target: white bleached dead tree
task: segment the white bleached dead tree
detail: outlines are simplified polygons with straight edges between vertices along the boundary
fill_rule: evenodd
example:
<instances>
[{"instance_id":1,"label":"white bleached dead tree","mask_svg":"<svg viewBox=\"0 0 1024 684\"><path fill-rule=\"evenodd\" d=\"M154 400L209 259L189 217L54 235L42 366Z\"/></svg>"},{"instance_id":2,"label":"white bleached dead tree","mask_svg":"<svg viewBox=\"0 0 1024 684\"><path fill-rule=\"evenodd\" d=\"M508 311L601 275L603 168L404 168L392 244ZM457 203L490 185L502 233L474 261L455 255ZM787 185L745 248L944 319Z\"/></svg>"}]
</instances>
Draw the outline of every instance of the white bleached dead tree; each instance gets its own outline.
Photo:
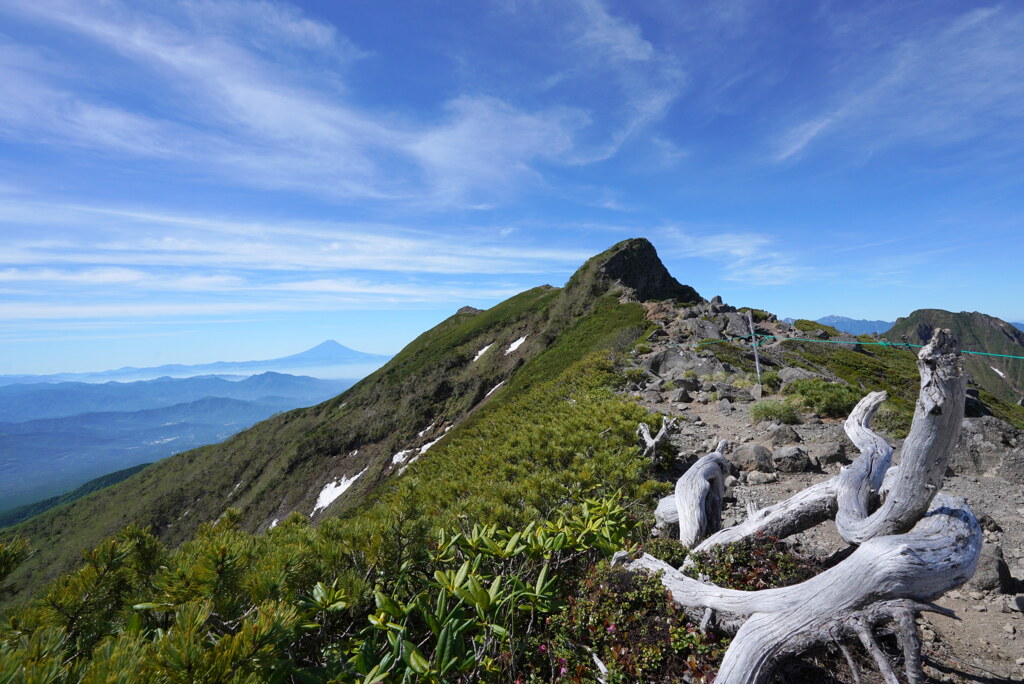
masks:
<instances>
[{"instance_id":1,"label":"white bleached dead tree","mask_svg":"<svg viewBox=\"0 0 1024 684\"><path fill-rule=\"evenodd\" d=\"M680 479L674 495L663 500L655 517L662 530L678 520L681 540L700 551L762 533L783 538L834 517L842 538L858 547L843 561L807 581L790 587L750 592L725 589L700 581L649 555L632 560L620 553L616 560L635 570L662 573L661 580L677 603L705 624L713 614L718 629L735 634L715 681L726 684L767 682L780 661L820 644L837 643L853 667L846 643L857 640L873 658L886 683L901 681L875 639L876 630L883 626L896 635L903 652L905 677L912 684L924 682L915 617L922 611L946 612L929 602L970 579L976 567L982 541L981 530L967 502L940 492L941 481L960 430L967 388L962 361L948 330L938 330L917 357L922 382L911 429L901 451L900 465L892 467L892 448L870 428L870 419L887 395L878 391L863 398L845 423L846 432L862 454L838 476L805 489L789 499L751 514L738 526L718 531L721 502L724 457L717 451L703 458Z\"/></svg>"}]
</instances>

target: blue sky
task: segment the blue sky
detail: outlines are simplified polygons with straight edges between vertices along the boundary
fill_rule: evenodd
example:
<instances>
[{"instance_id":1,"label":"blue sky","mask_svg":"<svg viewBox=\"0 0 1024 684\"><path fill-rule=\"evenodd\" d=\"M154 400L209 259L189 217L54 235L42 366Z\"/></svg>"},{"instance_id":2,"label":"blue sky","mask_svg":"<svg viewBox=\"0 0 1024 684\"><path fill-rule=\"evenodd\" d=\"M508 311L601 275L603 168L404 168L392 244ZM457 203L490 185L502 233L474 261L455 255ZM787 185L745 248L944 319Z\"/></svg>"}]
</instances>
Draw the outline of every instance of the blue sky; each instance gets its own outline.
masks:
<instances>
[{"instance_id":1,"label":"blue sky","mask_svg":"<svg viewBox=\"0 0 1024 684\"><path fill-rule=\"evenodd\" d=\"M127 365L267 358L299 351L330 337L359 350L391 353L465 303L485 308L538 283L562 284L587 257L626 237L649 237L675 276L703 294L788 315L893 319L921 307L982 311L1010 320L1024 320L1024 5L959 2L643 2L498 0L494 2L324 2L15 0L0 6L0 373L96 370Z\"/></svg>"}]
</instances>

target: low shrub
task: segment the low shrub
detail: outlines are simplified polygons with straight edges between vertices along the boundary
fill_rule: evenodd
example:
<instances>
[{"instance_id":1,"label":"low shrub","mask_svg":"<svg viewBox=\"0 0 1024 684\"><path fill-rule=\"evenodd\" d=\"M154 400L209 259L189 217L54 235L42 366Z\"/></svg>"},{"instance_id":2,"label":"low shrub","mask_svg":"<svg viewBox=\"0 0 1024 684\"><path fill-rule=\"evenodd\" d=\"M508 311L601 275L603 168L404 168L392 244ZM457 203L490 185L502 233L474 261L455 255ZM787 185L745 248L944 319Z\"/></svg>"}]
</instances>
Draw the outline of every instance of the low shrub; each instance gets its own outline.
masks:
<instances>
[{"instance_id":1,"label":"low shrub","mask_svg":"<svg viewBox=\"0 0 1024 684\"><path fill-rule=\"evenodd\" d=\"M768 399L759 401L751 405L750 412L751 419L755 423L766 421L777 421L786 424L796 424L800 422L799 415L793 406L789 403L777 400Z\"/></svg>"},{"instance_id":2,"label":"low shrub","mask_svg":"<svg viewBox=\"0 0 1024 684\"><path fill-rule=\"evenodd\" d=\"M707 576L713 584L725 588L744 590L757 590L787 586L800 583L816 575L823 568L816 561L799 556L784 541L772 536L758 534L734 543L717 546L705 551L690 553L690 559L693 563L685 572L692 577Z\"/></svg>"},{"instance_id":3,"label":"low shrub","mask_svg":"<svg viewBox=\"0 0 1024 684\"><path fill-rule=\"evenodd\" d=\"M784 394L791 395L799 399L802 405L806 408L821 416L838 418L847 416L857 403L865 395L864 391L849 385L828 382L817 378L796 380L788 385L784 390Z\"/></svg>"},{"instance_id":4,"label":"low shrub","mask_svg":"<svg viewBox=\"0 0 1024 684\"><path fill-rule=\"evenodd\" d=\"M778 392L781 387L781 379L777 371L767 371L762 373L761 378L761 383L764 389L768 390L773 393Z\"/></svg>"}]
</instances>

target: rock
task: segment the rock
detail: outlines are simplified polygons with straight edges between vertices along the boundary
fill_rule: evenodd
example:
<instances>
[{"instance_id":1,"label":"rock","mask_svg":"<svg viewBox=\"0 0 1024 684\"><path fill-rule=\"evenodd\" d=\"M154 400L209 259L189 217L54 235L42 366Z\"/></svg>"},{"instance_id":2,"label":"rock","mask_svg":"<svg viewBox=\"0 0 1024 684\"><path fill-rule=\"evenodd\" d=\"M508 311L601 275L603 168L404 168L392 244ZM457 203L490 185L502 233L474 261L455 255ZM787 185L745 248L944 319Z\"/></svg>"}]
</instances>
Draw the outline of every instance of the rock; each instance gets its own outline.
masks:
<instances>
[{"instance_id":1,"label":"rock","mask_svg":"<svg viewBox=\"0 0 1024 684\"><path fill-rule=\"evenodd\" d=\"M1007 598L1006 605L1011 611L1018 612L1024 612L1024 594Z\"/></svg>"},{"instance_id":2,"label":"rock","mask_svg":"<svg viewBox=\"0 0 1024 684\"><path fill-rule=\"evenodd\" d=\"M783 472L805 472L811 470L811 461L806 452L800 446L785 446L776 449L772 455L772 460L776 470Z\"/></svg>"},{"instance_id":3,"label":"rock","mask_svg":"<svg viewBox=\"0 0 1024 684\"><path fill-rule=\"evenodd\" d=\"M1000 548L997 544L983 543L976 572L973 577L963 586L970 591L1008 593L1012 584L1012 579Z\"/></svg>"},{"instance_id":4,"label":"rock","mask_svg":"<svg viewBox=\"0 0 1024 684\"><path fill-rule=\"evenodd\" d=\"M746 337L749 341L750 332L748 323L745 316L738 313L729 312L725 314L726 323L725 332L729 337Z\"/></svg>"},{"instance_id":5,"label":"rock","mask_svg":"<svg viewBox=\"0 0 1024 684\"><path fill-rule=\"evenodd\" d=\"M821 378L819 374L804 369L792 367L783 368L779 373L780 380L783 388L796 380L803 379Z\"/></svg>"},{"instance_id":6,"label":"rock","mask_svg":"<svg viewBox=\"0 0 1024 684\"><path fill-rule=\"evenodd\" d=\"M733 402L751 402L754 400L751 394L744 389L733 386L726 383L718 382L713 383L713 391L717 391L719 399L727 399Z\"/></svg>"},{"instance_id":7,"label":"rock","mask_svg":"<svg viewBox=\"0 0 1024 684\"><path fill-rule=\"evenodd\" d=\"M746 443L739 445L730 456L729 460L733 462L737 467L744 471L751 471L772 472L774 468L771 451L762 445L751 443Z\"/></svg>"},{"instance_id":8,"label":"rock","mask_svg":"<svg viewBox=\"0 0 1024 684\"><path fill-rule=\"evenodd\" d=\"M661 393L655 390L645 390L642 395L643 399L649 402L653 403L657 403L661 402Z\"/></svg>"},{"instance_id":9,"label":"rock","mask_svg":"<svg viewBox=\"0 0 1024 684\"><path fill-rule=\"evenodd\" d=\"M799 443L802 441L798 433L790 425L780 425L771 429L762 441L766 445L774 447Z\"/></svg>"},{"instance_id":10,"label":"rock","mask_svg":"<svg viewBox=\"0 0 1024 684\"><path fill-rule=\"evenodd\" d=\"M753 485L772 483L777 482L779 478L776 473L767 473L758 471L754 471L747 474L747 483Z\"/></svg>"},{"instance_id":11,"label":"rock","mask_svg":"<svg viewBox=\"0 0 1024 684\"><path fill-rule=\"evenodd\" d=\"M932 643L936 641L936 636L935 632L929 629L925 628L921 630L921 639L925 642Z\"/></svg>"},{"instance_id":12,"label":"rock","mask_svg":"<svg viewBox=\"0 0 1024 684\"><path fill-rule=\"evenodd\" d=\"M830 335L823 329L818 329L814 331L813 336L819 339L825 340L830 338Z\"/></svg>"},{"instance_id":13,"label":"rock","mask_svg":"<svg viewBox=\"0 0 1024 684\"><path fill-rule=\"evenodd\" d=\"M1008 634L1012 635L1016 633L1016 628L1011 624L1007 623L1003 625L1002 630Z\"/></svg>"},{"instance_id":14,"label":"rock","mask_svg":"<svg viewBox=\"0 0 1024 684\"><path fill-rule=\"evenodd\" d=\"M1017 484L1024 481L1024 452L1006 454L1002 459L996 470L996 475L1002 479L1013 484Z\"/></svg>"},{"instance_id":15,"label":"rock","mask_svg":"<svg viewBox=\"0 0 1024 684\"><path fill-rule=\"evenodd\" d=\"M752 397L755 401L763 398L764 392L762 384L756 384L750 389L750 393Z\"/></svg>"},{"instance_id":16,"label":"rock","mask_svg":"<svg viewBox=\"0 0 1024 684\"><path fill-rule=\"evenodd\" d=\"M733 410L732 404L727 397L719 400L719 408L721 411L728 412Z\"/></svg>"},{"instance_id":17,"label":"rock","mask_svg":"<svg viewBox=\"0 0 1024 684\"><path fill-rule=\"evenodd\" d=\"M710 403L710 396L708 392L702 391L697 394L695 399L698 403L705 404Z\"/></svg>"},{"instance_id":18,"label":"rock","mask_svg":"<svg viewBox=\"0 0 1024 684\"><path fill-rule=\"evenodd\" d=\"M689 403L693 401L693 399L689 394L686 389L680 387L671 391L668 396L668 400L673 403Z\"/></svg>"},{"instance_id":19,"label":"rock","mask_svg":"<svg viewBox=\"0 0 1024 684\"><path fill-rule=\"evenodd\" d=\"M824 466L838 463L842 464L848 461L844 444L837 442L824 442L814 445L812 454L818 461L820 465Z\"/></svg>"}]
</instances>

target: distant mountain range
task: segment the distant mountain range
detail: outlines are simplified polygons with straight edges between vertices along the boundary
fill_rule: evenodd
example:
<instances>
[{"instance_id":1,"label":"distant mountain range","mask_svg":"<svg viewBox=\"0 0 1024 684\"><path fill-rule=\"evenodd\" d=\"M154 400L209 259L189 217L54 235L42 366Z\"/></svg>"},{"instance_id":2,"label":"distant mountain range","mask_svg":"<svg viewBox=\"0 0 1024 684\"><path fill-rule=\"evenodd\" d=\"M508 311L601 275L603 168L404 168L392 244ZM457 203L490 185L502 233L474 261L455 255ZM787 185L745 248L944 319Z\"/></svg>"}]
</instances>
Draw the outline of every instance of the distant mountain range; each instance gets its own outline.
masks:
<instances>
[{"instance_id":1,"label":"distant mountain range","mask_svg":"<svg viewBox=\"0 0 1024 684\"><path fill-rule=\"evenodd\" d=\"M30 504L59 495L93 478L203 445L218 442L276 413L317 403L335 396L351 386L354 381L326 380L267 372L235 382L212 376L179 379L167 378L127 383L88 384L83 382L15 384L0 387L0 499L6 508Z\"/></svg>"},{"instance_id":2,"label":"distant mountain range","mask_svg":"<svg viewBox=\"0 0 1024 684\"><path fill-rule=\"evenodd\" d=\"M141 368L127 366L118 369L98 372L71 372L43 375L0 375L0 386L20 383L59 382L73 382L96 383L115 381L130 382L164 377L179 378L218 374L244 376L267 372L312 376L323 378L339 378L358 379L368 374L385 363L391 357L384 355L370 354L351 349L333 340L328 340L301 353L274 359L251 361L225 361L193 365L173 364Z\"/></svg>"},{"instance_id":3,"label":"distant mountain range","mask_svg":"<svg viewBox=\"0 0 1024 684\"><path fill-rule=\"evenodd\" d=\"M882 333L890 329L894 323L890 321L857 319L836 315L830 315L815 320L816 322L831 326L841 331L856 335L878 333ZM790 318L784 318L785 322L792 323L798 319Z\"/></svg>"}]
</instances>

